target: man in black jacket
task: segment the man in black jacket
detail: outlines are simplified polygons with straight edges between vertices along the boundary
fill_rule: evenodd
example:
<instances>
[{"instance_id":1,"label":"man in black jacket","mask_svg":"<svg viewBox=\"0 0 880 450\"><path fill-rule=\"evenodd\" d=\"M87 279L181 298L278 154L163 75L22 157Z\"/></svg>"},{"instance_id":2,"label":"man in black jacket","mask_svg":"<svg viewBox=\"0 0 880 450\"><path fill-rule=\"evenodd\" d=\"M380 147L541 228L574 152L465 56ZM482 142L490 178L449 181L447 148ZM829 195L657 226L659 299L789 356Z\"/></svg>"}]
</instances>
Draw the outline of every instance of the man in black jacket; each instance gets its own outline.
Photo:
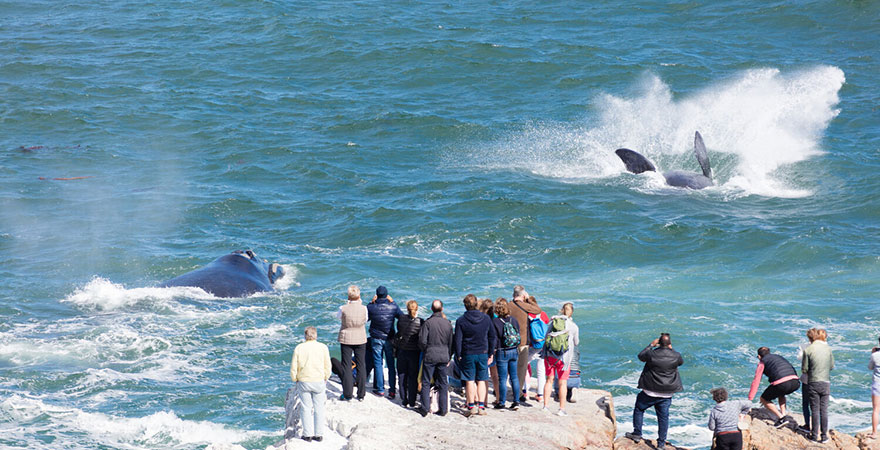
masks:
<instances>
[{"instance_id":1,"label":"man in black jacket","mask_svg":"<svg viewBox=\"0 0 880 450\"><path fill-rule=\"evenodd\" d=\"M370 324L369 333L371 340L371 347L374 365L374 394L385 396L385 384L383 366L383 359L388 368L389 388L388 398L394 399L396 395L396 373L392 345L392 341L395 335L395 320L403 314L402 310L396 305L388 294L386 287L380 285L376 290L376 295L371 303L367 307Z\"/></svg>"},{"instance_id":2,"label":"man in black jacket","mask_svg":"<svg viewBox=\"0 0 880 450\"><path fill-rule=\"evenodd\" d=\"M424 353L423 360L421 398L421 406L419 411L424 418L430 411L430 390L432 377L439 391L438 415L445 416L448 411L448 386L447 369L450 359L453 341L453 329L450 321L443 316L443 302L436 299L432 304L432 315L424 321L419 332L419 346Z\"/></svg>"},{"instance_id":3,"label":"man in black jacket","mask_svg":"<svg viewBox=\"0 0 880 450\"><path fill-rule=\"evenodd\" d=\"M642 391L638 394L633 413L633 433L625 433L626 437L638 442L642 439L643 414L649 407L654 407L658 422L658 432L657 449L665 449L669 420L669 409L671 405L673 394L683 389L681 380L678 371L678 367L683 364L682 356L676 351L672 349L670 335L663 332L660 337L656 339L638 354L638 358L645 363L638 385Z\"/></svg>"}]
</instances>

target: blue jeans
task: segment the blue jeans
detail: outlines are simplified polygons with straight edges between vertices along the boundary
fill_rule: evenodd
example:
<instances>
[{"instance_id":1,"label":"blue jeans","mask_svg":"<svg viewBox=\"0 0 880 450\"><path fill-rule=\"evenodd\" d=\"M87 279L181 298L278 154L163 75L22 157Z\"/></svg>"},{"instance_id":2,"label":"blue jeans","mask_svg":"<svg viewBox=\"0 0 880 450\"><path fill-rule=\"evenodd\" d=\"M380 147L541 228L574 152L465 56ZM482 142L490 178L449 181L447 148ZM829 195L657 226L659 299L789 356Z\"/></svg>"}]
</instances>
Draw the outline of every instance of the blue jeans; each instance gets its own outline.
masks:
<instances>
[{"instance_id":1,"label":"blue jeans","mask_svg":"<svg viewBox=\"0 0 880 450\"><path fill-rule=\"evenodd\" d=\"M395 368L392 344L390 340L384 340L373 338L371 346L373 356L374 368L374 386L379 393L385 393L385 384L383 368L383 356L388 368L389 382L389 391L396 394L396 372Z\"/></svg>"},{"instance_id":2,"label":"blue jeans","mask_svg":"<svg viewBox=\"0 0 880 450\"><path fill-rule=\"evenodd\" d=\"M323 436L324 426L324 406L326 398L325 389L326 382L298 382L299 393L301 402L300 418L302 425L302 437Z\"/></svg>"},{"instance_id":3,"label":"blue jeans","mask_svg":"<svg viewBox=\"0 0 880 450\"><path fill-rule=\"evenodd\" d=\"M499 380L499 392L497 397L498 401L502 403L506 402L507 396L507 378L509 377L512 388L513 396L513 402L518 402L520 389L519 380L517 375L518 353L517 348L497 350L495 356L496 364Z\"/></svg>"},{"instance_id":4,"label":"blue jeans","mask_svg":"<svg viewBox=\"0 0 880 450\"><path fill-rule=\"evenodd\" d=\"M633 435L642 436L643 417L645 410L653 406L657 415L658 425L658 442L666 442L669 422L669 409L671 405L672 398L653 397L648 395L641 391L637 397L633 413Z\"/></svg>"}]
</instances>

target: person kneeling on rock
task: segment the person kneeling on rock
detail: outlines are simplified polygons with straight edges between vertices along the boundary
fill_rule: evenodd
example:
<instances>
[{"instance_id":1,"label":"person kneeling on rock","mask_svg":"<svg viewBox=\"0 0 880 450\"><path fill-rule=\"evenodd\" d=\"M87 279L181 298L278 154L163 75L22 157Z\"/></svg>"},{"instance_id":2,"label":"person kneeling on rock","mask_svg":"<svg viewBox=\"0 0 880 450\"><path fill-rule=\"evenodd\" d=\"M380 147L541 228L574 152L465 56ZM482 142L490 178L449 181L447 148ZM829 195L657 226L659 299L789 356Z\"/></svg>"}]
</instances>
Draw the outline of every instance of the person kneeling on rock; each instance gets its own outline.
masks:
<instances>
[{"instance_id":1,"label":"person kneeling on rock","mask_svg":"<svg viewBox=\"0 0 880 450\"><path fill-rule=\"evenodd\" d=\"M745 400L728 400L728 392L723 388L714 388L710 392L716 404L710 412L708 424L708 428L714 432L714 436L715 444L713 448L717 450L742 450L743 446L742 434L738 427L740 414L745 414L751 409L751 401Z\"/></svg>"}]
</instances>

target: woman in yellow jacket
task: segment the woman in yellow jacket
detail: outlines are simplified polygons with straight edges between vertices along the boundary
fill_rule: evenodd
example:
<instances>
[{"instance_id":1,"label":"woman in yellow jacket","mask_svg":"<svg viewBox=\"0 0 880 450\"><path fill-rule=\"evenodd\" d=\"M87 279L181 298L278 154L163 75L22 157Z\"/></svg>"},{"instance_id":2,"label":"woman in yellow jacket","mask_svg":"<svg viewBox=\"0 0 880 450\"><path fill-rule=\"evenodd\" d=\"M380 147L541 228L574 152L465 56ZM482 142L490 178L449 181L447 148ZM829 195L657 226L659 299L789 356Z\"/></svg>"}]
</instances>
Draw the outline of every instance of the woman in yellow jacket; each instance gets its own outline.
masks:
<instances>
[{"instance_id":1,"label":"woman in yellow jacket","mask_svg":"<svg viewBox=\"0 0 880 450\"><path fill-rule=\"evenodd\" d=\"M326 400L325 385L331 374L331 362L328 348L325 344L317 342L317 331L315 327L310 326L305 329L306 341L296 346L293 355L291 366L291 378L297 385L301 401L300 418L303 429L302 439L306 441L319 441L323 440L324 416L324 404Z\"/></svg>"}]
</instances>

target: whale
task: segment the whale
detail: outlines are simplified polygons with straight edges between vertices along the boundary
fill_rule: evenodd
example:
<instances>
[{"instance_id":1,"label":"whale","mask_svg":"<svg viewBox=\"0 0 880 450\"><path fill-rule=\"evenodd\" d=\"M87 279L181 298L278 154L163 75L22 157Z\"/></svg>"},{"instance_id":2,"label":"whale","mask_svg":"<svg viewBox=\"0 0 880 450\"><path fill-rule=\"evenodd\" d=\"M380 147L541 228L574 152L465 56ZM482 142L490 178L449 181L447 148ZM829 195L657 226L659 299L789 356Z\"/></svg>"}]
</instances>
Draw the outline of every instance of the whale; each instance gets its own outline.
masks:
<instances>
[{"instance_id":1,"label":"whale","mask_svg":"<svg viewBox=\"0 0 880 450\"><path fill-rule=\"evenodd\" d=\"M701 173L677 170L663 172L666 183L671 186L698 190L714 185L711 168L709 162L707 151L700 133L696 131L694 141L694 152L697 160L703 172ZM614 151L623 162L628 171L635 174L639 174L648 171L657 171L656 167L647 158L635 151L625 148L621 148Z\"/></svg>"},{"instance_id":2,"label":"whale","mask_svg":"<svg viewBox=\"0 0 880 450\"><path fill-rule=\"evenodd\" d=\"M197 287L217 297L226 298L245 297L258 292L268 292L273 291L275 282L284 276L284 269L278 264L259 259L252 250L238 250L229 254L223 255L205 266L186 273L162 283L159 287L173 287L177 286L192 287Z\"/></svg>"}]
</instances>

